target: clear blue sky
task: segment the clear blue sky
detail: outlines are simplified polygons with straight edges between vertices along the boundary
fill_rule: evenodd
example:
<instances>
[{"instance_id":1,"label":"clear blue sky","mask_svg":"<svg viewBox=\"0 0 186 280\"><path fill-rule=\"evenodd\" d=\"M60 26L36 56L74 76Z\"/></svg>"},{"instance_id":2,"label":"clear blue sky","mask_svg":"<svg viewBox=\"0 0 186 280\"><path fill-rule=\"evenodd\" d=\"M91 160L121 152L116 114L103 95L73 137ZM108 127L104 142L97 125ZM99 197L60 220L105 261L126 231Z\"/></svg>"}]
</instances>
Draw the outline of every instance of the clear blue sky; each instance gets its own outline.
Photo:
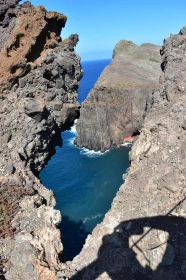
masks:
<instances>
[{"instance_id":1,"label":"clear blue sky","mask_svg":"<svg viewBox=\"0 0 186 280\"><path fill-rule=\"evenodd\" d=\"M80 41L75 51L82 57L82 60L88 60L104 58L110 58L114 47L117 42L122 39L131 40L137 44L141 44L147 42L162 45L163 39L169 37L170 34L178 33L181 28L186 24L186 0L78 0L31 0L33 5L41 5L45 6L47 10L54 10L64 14L68 17L66 26L62 32L62 38L66 38L73 33L78 33L80 37Z\"/></svg>"}]
</instances>

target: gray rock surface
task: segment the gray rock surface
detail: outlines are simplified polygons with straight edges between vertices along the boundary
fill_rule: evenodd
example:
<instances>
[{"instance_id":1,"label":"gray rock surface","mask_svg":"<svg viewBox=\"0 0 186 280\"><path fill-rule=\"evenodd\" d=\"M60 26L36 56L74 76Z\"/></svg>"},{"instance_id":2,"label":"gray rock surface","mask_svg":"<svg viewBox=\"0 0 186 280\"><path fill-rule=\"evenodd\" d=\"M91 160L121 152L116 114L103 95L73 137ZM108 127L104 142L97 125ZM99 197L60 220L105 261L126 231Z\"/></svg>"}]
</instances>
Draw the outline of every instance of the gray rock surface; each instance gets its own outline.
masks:
<instances>
[{"instance_id":1,"label":"gray rock surface","mask_svg":"<svg viewBox=\"0 0 186 280\"><path fill-rule=\"evenodd\" d=\"M116 46L113 52L113 59L109 66L106 67L86 99L82 105L80 117L77 123L77 135L75 141L78 147L84 147L89 149L105 151L112 146L119 146L133 135L138 134L143 124L144 118L150 107L153 101L153 92L158 86L159 77L161 73L159 47L151 44L145 44L138 46L130 41L122 40Z\"/></svg>"},{"instance_id":2,"label":"gray rock surface","mask_svg":"<svg viewBox=\"0 0 186 280\"><path fill-rule=\"evenodd\" d=\"M62 145L61 131L72 125L79 112L79 106L77 102L77 91L82 74L79 56L73 51L78 39L78 34L71 35L68 39L62 41L60 37L61 28L65 26L66 16L53 12L47 12L42 6L34 7L28 1L21 5L16 5L17 1L4 1L0 8L0 28L5 29L1 34L0 49L0 159L0 275L4 274L7 280L31 280L35 279L42 280L49 280L56 279L56 274L61 265L58 256L63 250L60 233L56 226L60 223L61 219L60 211L54 210L55 202L53 192L45 188L38 178L39 172L55 152L55 145ZM13 14L13 19L9 16Z\"/></svg>"},{"instance_id":3,"label":"gray rock surface","mask_svg":"<svg viewBox=\"0 0 186 280\"><path fill-rule=\"evenodd\" d=\"M53 12L48 13L42 8L33 8L29 2L21 6L16 5L17 1L4 1L0 11L1 27L10 8L14 10L13 24L10 29L6 29L5 39L1 38L0 68L0 151L1 155L0 164L0 271L7 280L22 280L99 279L131 279L180 280L185 279L186 267L185 257L186 239L186 200L185 179L186 173L185 134L186 122L185 118L186 98L185 60L186 28L182 29L178 35L174 35L166 40L161 50L163 74L161 76L159 89L150 94L150 103L145 98L146 109L140 135L133 145L130 156L131 166L124 184L120 188L112 204L110 211L106 214L103 222L95 228L92 234L88 236L82 252L71 262L61 265L58 256L63 249L57 224L62 220L59 211L54 210L55 200L52 191L46 189L36 176L55 151L55 145L61 144L60 131L70 125L78 114L77 89L82 74L79 57L74 53L74 46L79 39L75 34L63 41L58 36L66 21L65 17ZM34 23L29 32L24 32L25 40L15 40L25 27L30 15L39 19L41 29ZM48 25L46 42L37 52L37 57L32 56L37 48L37 39ZM136 80L135 71L141 63L132 66L128 75ZM114 61L118 56L118 66L120 59L120 46L117 46L114 53ZM136 46L129 47L127 56L133 55ZM54 19L55 25L46 24L46 20ZM151 66L159 64L146 57ZM140 78L139 83L146 88L146 82ZM30 34L39 36L30 40ZM32 42L32 47L24 45L28 42ZM118 131L116 137L111 139L120 139ZM142 49L149 49L149 45L145 45ZM132 96L136 90L131 89ZM98 134L97 143L101 140ZM150 54L146 50L141 53ZM105 149L107 143L100 148ZM112 98L112 90L109 94ZM122 100L118 99L118 105Z\"/></svg>"},{"instance_id":4,"label":"gray rock surface","mask_svg":"<svg viewBox=\"0 0 186 280\"><path fill-rule=\"evenodd\" d=\"M164 45L161 50L163 72L161 76L159 88L153 94L153 104L145 119L140 135L134 143L130 154L131 166L124 184L120 188L113 202L110 210L105 216L103 222L94 229L92 235L89 235L81 252L72 262L66 272L71 280L78 279L84 280L97 279L112 279L116 280L123 279L150 279L161 280L165 279L182 280L186 278L185 248L186 242L186 191L185 186L186 174L185 170L186 162L185 146L186 138L185 128L186 96L186 83L185 52L186 40L184 27L178 35L173 35L164 41Z\"/></svg>"}]
</instances>

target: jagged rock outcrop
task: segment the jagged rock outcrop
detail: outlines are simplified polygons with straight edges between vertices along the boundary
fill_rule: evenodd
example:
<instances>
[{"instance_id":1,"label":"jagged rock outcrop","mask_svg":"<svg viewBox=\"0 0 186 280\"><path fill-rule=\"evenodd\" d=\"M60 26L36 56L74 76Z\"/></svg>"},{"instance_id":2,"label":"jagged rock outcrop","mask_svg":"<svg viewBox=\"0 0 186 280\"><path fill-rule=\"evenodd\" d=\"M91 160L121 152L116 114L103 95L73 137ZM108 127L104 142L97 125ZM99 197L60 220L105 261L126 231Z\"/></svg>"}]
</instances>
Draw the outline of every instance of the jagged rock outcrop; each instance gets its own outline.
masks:
<instances>
[{"instance_id":1,"label":"jagged rock outcrop","mask_svg":"<svg viewBox=\"0 0 186 280\"><path fill-rule=\"evenodd\" d=\"M88 236L86 243L82 251L73 261L71 265L71 279L89 280L94 279L158 279L184 280L186 276L186 194L185 186L186 178L185 168L186 164L185 144L186 140L185 114L186 110L186 79L185 58L186 36L186 26L177 35L173 35L164 41L164 45L161 50L163 72L161 76L159 89L153 93L153 105L146 117L138 139L134 143L130 154L131 166L125 182L120 188L112 204L111 210L107 213L102 223L95 228L92 235Z\"/></svg>"},{"instance_id":2,"label":"jagged rock outcrop","mask_svg":"<svg viewBox=\"0 0 186 280\"><path fill-rule=\"evenodd\" d=\"M121 40L116 46L113 53L113 59L109 66L107 66L86 99L82 105L80 118L77 123L77 135L75 141L78 147L85 147L89 149L105 151L112 146L119 146L130 136L138 133L143 124L144 118L150 107L153 101L152 96L153 91L157 88L160 74L161 73L159 47L151 44L145 44L138 46L130 41Z\"/></svg>"},{"instance_id":3,"label":"jagged rock outcrop","mask_svg":"<svg viewBox=\"0 0 186 280\"><path fill-rule=\"evenodd\" d=\"M147 115L139 136L131 151L131 167L125 182L120 188L110 210L106 215L103 222L97 226L88 238L82 251L71 263L63 264L59 263L58 254L63 250L59 230L55 229L61 218L59 211L54 210L55 200L52 192L43 187L36 175L55 151L55 145L61 145L60 131L70 125L78 115L77 88L82 75L79 58L73 51L78 39L76 34L61 42L59 34L66 21L64 16L52 12L48 13L43 7L34 8L29 2L17 6L18 1L9 0L0 3L0 28L3 34L0 40L0 61L4 71L0 70L0 115L1 121L0 138L0 270L7 280L30 280L34 279L41 280L63 279L67 277L74 279L160 279L180 280L185 279L186 269L186 237L185 166L186 162L185 147L186 138L185 129L186 88L185 65L186 27L182 29L179 35L172 36L164 42L164 46L161 50L163 73L160 80L160 88L152 93L144 102ZM24 23L23 15L29 19L31 13L35 20L32 32L24 32ZM135 119L136 125L128 125L127 132L133 133L141 127ZM120 49L116 46L113 62L118 56L118 65L123 56L119 57ZM112 144L120 144L118 133L111 140ZM150 55L152 66L159 66ZM134 94L132 90L127 88L125 92ZM136 64L131 70L135 70L141 64ZM106 141L101 147L103 151L107 145ZM43 45L38 44L42 37ZM121 125L118 131L126 127ZM37 23L41 22L41 30ZM31 46L26 45L30 42Z\"/></svg>"},{"instance_id":4,"label":"jagged rock outcrop","mask_svg":"<svg viewBox=\"0 0 186 280\"><path fill-rule=\"evenodd\" d=\"M60 36L61 30L65 25L66 19L64 15L54 12L47 12L42 6L34 7L29 1L19 6L17 1L0 1L0 29L1 33L0 46L0 152L1 156L0 167L0 276L3 272L7 280L18 279L30 280L37 279L55 279L61 264L58 257L63 248L60 237L60 233L56 226L62 218L58 210L54 210L55 202L53 192L45 188L37 177L39 172L47 161L55 152L55 146L62 143L60 131L71 125L79 113L79 106L77 102L77 91L82 74L80 62L80 57L75 54L74 48L78 41L78 35L74 34L63 42Z\"/></svg>"}]
</instances>

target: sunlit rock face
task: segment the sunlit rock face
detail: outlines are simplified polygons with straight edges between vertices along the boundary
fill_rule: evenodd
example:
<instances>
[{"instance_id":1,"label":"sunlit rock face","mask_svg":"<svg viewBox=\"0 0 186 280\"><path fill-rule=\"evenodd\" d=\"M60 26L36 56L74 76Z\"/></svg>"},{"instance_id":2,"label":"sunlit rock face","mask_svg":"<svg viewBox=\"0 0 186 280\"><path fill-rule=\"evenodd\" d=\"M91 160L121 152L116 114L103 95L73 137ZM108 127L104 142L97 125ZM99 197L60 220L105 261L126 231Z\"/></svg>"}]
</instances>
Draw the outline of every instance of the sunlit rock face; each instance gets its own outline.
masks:
<instances>
[{"instance_id":1,"label":"sunlit rock face","mask_svg":"<svg viewBox=\"0 0 186 280\"><path fill-rule=\"evenodd\" d=\"M61 243L60 232L55 228L61 219L59 211L54 210L55 200L52 192L45 188L36 177L46 162L55 152L55 146L63 143L59 132L71 125L79 113L79 106L77 102L77 91L82 74L79 56L75 54L74 48L78 41L78 35L74 34L63 41L60 36L61 30L65 25L67 19L64 15L54 12L48 12L42 6L34 7L28 1L21 5L16 4L20 1L3 1L0 5L0 29L1 33L0 44L0 151L1 155L0 170L0 213L1 217L0 228L0 273L6 274L6 279L55 279L56 271L61 266L57 255L64 249Z\"/></svg>"},{"instance_id":2,"label":"sunlit rock face","mask_svg":"<svg viewBox=\"0 0 186 280\"><path fill-rule=\"evenodd\" d=\"M158 86L159 78L161 73L159 48L161 47L151 44L145 44L138 46L131 41L121 40L116 46L113 52L113 58L109 66L107 66L86 99L82 105L80 117L77 124L77 136L75 142L79 147L85 147L89 149L105 151L111 146L119 146L124 142L129 140L131 136L138 134L142 126L145 117L153 102L153 93Z\"/></svg>"},{"instance_id":3,"label":"sunlit rock face","mask_svg":"<svg viewBox=\"0 0 186 280\"><path fill-rule=\"evenodd\" d=\"M87 238L86 243L82 251L73 261L71 265L71 279L108 279L155 279L162 280L167 278L172 280L185 279L186 267L185 257L186 253L186 219L185 180L186 174L185 170L186 160L185 149L186 135L185 131L186 85L185 53L186 39L186 26L177 35L173 35L164 41L164 45L161 49L162 61L161 67L163 71L161 75L158 89L152 95L153 103L145 119L138 138L134 143L130 154L131 166L124 184L120 188L112 204L110 211L106 214L103 222L95 228L92 234Z\"/></svg>"}]
</instances>

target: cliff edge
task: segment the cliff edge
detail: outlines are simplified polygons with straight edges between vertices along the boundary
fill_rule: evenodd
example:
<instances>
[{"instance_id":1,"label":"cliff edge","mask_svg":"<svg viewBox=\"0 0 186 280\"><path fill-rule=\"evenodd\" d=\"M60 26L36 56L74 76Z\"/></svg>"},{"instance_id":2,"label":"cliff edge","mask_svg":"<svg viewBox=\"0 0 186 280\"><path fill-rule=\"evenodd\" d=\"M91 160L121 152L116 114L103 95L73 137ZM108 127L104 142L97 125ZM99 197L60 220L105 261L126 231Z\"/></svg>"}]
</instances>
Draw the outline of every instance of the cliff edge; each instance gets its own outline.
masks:
<instances>
[{"instance_id":1,"label":"cliff edge","mask_svg":"<svg viewBox=\"0 0 186 280\"><path fill-rule=\"evenodd\" d=\"M153 105L146 117L138 139L134 143L130 154L131 166L124 184L120 188L113 202L110 210L105 216L103 222L96 227L91 235L89 235L81 252L73 261L71 265L71 279L89 280L94 279L150 279L161 280L165 279L178 280L186 279L186 192L185 188L186 174L185 170L186 162L186 154L185 150L186 136L185 114L186 102L185 50L186 44L186 26L177 35L173 35L164 41L164 45L161 49L162 61L162 71L159 87L153 94Z\"/></svg>"},{"instance_id":2,"label":"cliff edge","mask_svg":"<svg viewBox=\"0 0 186 280\"><path fill-rule=\"evenodd\" d=\"M144 44L139 46L130 41L122 40L116 46L113 52L113 58L110 64L104 70L98 80L82 105L81 110L80 118L77 123L77 135L75 141L78 147L84 147L89 149L105 151L112 146L120 146L128 138L134 135L138 134L143 124L144 118L150 107L152 102L152 92L158 87L159 77L161 72L160 63L160 56L159 51L160 47L152 44Z\"/></svg>"},{"instance_id":3,"label":"cliff edge","mask_svg":"<svg viewBox=\"0 0 186 280\"><path fill-rule=\"evenodd\" d=\"M53 192L45 188L38 178L39 172L54 153L56 145L63 145L60 132L72 124L79 114L79 106L77 102L77 91L82 74L79 56L74 52L74 48L78 41L78 35L74 34L63 41L60 36L61 30L65 25L67 18L63 15L52 11L48 12L42 6L34 7L27 1L20 5L17 0L5 0L0 2L0 30L1 34L0 43L0 152L1 156L0 167L0 275L4 275L6 279L11 280L56 279L56 275L61 266L58 256L63 250L60 233L56 226L61 220L60 211L54 210L55 202Z\"/></svg>"}]
</instances>

